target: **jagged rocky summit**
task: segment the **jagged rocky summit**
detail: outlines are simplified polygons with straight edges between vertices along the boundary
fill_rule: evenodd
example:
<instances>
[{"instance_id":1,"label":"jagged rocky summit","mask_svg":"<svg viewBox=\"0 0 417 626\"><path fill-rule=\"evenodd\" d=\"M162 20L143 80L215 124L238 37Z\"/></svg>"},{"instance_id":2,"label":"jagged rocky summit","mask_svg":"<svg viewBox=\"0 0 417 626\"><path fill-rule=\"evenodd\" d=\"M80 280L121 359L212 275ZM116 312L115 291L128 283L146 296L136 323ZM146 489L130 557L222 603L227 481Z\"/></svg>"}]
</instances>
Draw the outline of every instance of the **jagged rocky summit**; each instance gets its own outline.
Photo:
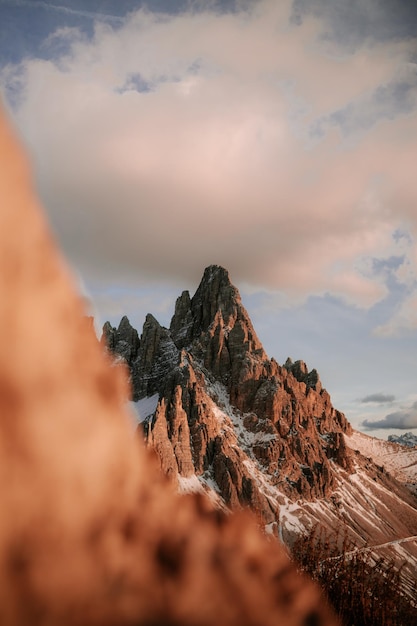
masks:
<instances>
[{"instance_id":1,"label":"jagged rocky summit","mask_svg":"<svg viewBox=\"0 0 417 626\"><path fill-rule=\"evenodd\" d=\"M205 271L201 282L193 298L185 290L177 300L170 329L163 328L152 315L147 315L141 338L125 316L117 329L106 323L103 330L103 339L111 351L125 360L130 371L134 401L158 396L158 403L154 412L144 420L145 435L160 455L162 467L167 473L187 478L195 475L212 484L227 504L233 506L237 504L255 507L267 523L273 521L275 512L254 478L256 471L267 473L271 481L289 498L303 497L308 499L328 495L335 486L334 465L349 473L352 468L351 455L344 444L343 434L351 430L346 418L332 406L329 394L322 386L316 370L309 372L303 360L293 363L289 358L283 367L266 355L243 305L237 288L232 285L227 271L220 266L210 266Z\"/></svg>"},{"instance_id":2,"label":"jagged rocky summit","mask_svg":"<svg viewBox=\"0 0 417 626\"><path fill-rule=\"evenodd\" d=\"M238 291L224 268L214 265L207 268L193 298L187 290L178 298L169 329L162 327L151 314L146 317L141 338L125 316L117 329L105 323L102 341L117 358L124 360L129 368L133 398L146 439L158 454L163 471L177 481L183 490L204 489L229 508L247 507L253 510L268 530L291 542L291 537L318 523L332 530L346 526L357 546L373 540L382 542L395 535L417 534L417 516L411 494L373 462L348 445L353 430L345 416L332 406L330 395L323 387L316 369L309 371L304 362L287 360L283 366L267 356L243 305ZM369 494L375 491L370 517Z\"/></svg>"}]
</instances>

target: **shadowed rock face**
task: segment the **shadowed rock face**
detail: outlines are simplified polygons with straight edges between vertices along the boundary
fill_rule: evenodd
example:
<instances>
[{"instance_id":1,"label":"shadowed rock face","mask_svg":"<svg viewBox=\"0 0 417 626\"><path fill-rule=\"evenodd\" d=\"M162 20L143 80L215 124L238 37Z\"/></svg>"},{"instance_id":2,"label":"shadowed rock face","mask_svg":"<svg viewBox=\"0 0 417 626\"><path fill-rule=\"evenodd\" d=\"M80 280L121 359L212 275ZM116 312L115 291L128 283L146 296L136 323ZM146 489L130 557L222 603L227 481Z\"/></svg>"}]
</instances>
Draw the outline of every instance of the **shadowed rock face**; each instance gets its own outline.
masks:
<instances>
[{"instance_id":1,"label":"shadowed rock face","mask_svg":"<svg viewBox=\"0 0 417 626\"><path fill-rule=\"evenodd\" d=\"M130 324L128 319L125 315L121 320L118 328L116 329L112 327L108 322L103 326L102 344L109 349L112 353L120 355L128 364L133 363L137 357L140 343L138 333Z\"/></svg>"},{"instance_id":2,"label":"shadowed rock face","mask_svg":"<svg viewBox=\"0 0 417 626\"><path fill-rule=\"evenodd\" d=\"M3 118L0 114L0 305L0 461L0 624L7 626L209 626L214 624L247 626L335 624L313 585L298 576L277 542L266 541L246 515L227 516L212 508L205 496L178 497L138 437L133 435L130 421L123 408L127 391L122 368L112 368L96 340L71 281L54 246L32 190L28 167ZM169 427L170 456L163 454L168 468L176 463L178 451L190 439L183 417L191 411L190 431L195 438L203 407L195 402L200 391L185 353L171 394L161 401L150 432L156 441L167 441L157 433ZM108 326L105 332L128 361L135 362L139 354L143 368L151 374L155 366L163 369L162 348L175 346L168 333L149 318L147 340L140 342L125 319L115 334ZM185 476L190 472L194 450L182 453L180 468ZM200 437L209 444L212 455L217 439ZM156 384L150 376L147 384L152 391Z\"/></svg>"}]
</instances>

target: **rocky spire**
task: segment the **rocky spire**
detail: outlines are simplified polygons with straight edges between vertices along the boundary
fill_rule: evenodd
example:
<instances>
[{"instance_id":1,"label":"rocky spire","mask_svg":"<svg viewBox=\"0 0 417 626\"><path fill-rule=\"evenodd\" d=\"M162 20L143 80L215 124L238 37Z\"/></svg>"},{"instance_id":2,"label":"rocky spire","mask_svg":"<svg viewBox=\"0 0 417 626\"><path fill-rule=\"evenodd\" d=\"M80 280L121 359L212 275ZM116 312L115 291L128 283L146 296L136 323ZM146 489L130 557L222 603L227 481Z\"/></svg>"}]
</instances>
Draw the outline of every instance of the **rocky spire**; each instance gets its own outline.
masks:
<instances>
[{"instance_id":1,"label":"rocky spire","mask_svg":"<svg viewBox=\"0 0 417 626\"><path fill-rule=\"evenodd\" d=\"M111 325L108 321L104 324L101 343L107 346L110 351L122 357L130 367L137 357L140 343L137 330L132 327L127 316L123 316L117 329Z\"/></svg>"},{"instance_id":2,"label":"rocky spire","mask_svg":"<svg viewBox=\"0 0 417 626\"><path fill-rule=\"evenodd\" d=\"M153 418L146 425L147 439L162 457L160 462L167 472L185 476L210 474L226 503L254 507L267 524L275 517L265 496L256 485L246 463L250 459L282 486L283 492L290 496L315 497L329 493L334 486L336 473L331 463L336 463L347 472L351 469L350 454L342 444L341 433L349 431L350 427L344 416L332 407L329 394L323 389L316 370L309 371L304 361L287 361L283 368L266 355L243 305L237 288L231 283L228 272L222 267L214 265L206 269L200 284L193 297L185 290L178 299L169 330L162 327L152 315L147 315L136 357L130 364L134 400L159 393L160 402ZM233 415L244 441L237 444L230 418L225 415L227 405L227 416ZM111 342L118 338L115 351L124 346L119 337L106 330Z\"/></svg>"},{"instance_id":3,"label":"rocky spire","mask_svg":"<svg viewBox=\"0 0 417 626\"><path fill-rule=\"evenodd\" d=\"M244 307L238 290L231 282L227 270L217 265L211 265L205 269L203 277L194 296L190 299L188 292L184 292L177 301L174 315L171 322L170 331L177 348L187 347L204 360L205 365L217 375L228 385L233 378L236 382L240 375L246 358L249 354L261 360L268 359L266 355Z\"/></svg>"},{"instance_id":4,"label":"rocky spire","mask_svg":"<svg viewBox=\"0 0 417 626\"><path fill-rule=\"evenodd\" d=\"M133 397L135 400L141 397L150 396L158 392L166 377L176 365L178 360L178 351L172 340L171 336L168 330L160 325L153 315L149 314L146 317L140 342L140 348L136 360L132 363L131 370L132 377Z\"/></svg>"},{"instance_id":5,"label":"rocky spire","mask_svg":"<svg viewBox=\"0 0 417 626\"><path fill-rule=\"evenodd\" d=\"M183 344L184 329L190 329L187 335L188 341L198 339L202 333L206 332L221 318L225 328L231 330L238 321L245 324L250 331L250 338L251 344L249 348L253 350L263 349L252 326L248 315L242 304L238 289L231 282L227 270L220 266L212 265L205 269L203 277L195 294L191 300L186 290L177 300L175 312L171 322L170 330L176 344Z\"/></svg>"},{"instance_id":6,"label":"rocky spire","mask_svg":"<svg viewBox=\"0 0 417 626\"><path fill-rule=\"evenodd\" d=\"M194 320L191 308L191 301L189 291L183 291L180 297L177 298L174 315L172 318L170 326L170 332L175 344L179 349L190 345L193 339L194 325Z\"/></svg>"},{"instance_id":7,"label":"rocky spire","mask_svg":"<svg viewBox=\"0 0 417 626\"><path fill-rule=\"evenodd\" d=\"M306 363L301 360L297 360L294 364L291 358L288 358L285 363L284 366L287 370L292 373L295 378L300 382L304 382L308 388L312 388L315 390L320 391L322 388L321 382L318 373L316 369L312 369L309 373Z\"/></svg>"},{"instance_id":8,"label":"rocky spire","mask_svg":"<svg viewBox=\"0 0 417 626\"><path fill-rule=\"evenodd\" d=\"M194 322L193 328L194 336L198 336L202 332L206 332L212 324L217 316L221 314L223 321L226 326L233 325L238 316L241 305L241 300L238 290L231 284L228 272L223 267L212 265L205 269L202 279L198 288L190 303Z\"/></svg>"}]
</instances>

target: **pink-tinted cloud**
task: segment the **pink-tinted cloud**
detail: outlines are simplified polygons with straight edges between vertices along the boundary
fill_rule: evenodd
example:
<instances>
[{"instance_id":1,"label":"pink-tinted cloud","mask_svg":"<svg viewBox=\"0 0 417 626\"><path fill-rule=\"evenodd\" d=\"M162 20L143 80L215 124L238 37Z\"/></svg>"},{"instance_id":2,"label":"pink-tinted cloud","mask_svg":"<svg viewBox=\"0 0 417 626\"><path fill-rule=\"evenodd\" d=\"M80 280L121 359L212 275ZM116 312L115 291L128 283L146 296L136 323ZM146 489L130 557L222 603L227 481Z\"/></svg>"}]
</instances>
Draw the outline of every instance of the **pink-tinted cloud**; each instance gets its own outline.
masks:
<instances>
[{"instance_id":1,"label":"pink-tinted cloud","mask_svg":"<svg viewBox=\"0 0 417 626\"><path fill-rule=\"evenodd\" d=\"M381 279L361 270L364 258L390 255L395 245L391 234L401 226L415 232L417 191L413 180L417 114L379 119L369 96L380 84L388 84L408 62L411 43L398 42L362 47L344 57L319 41L323 23L308 18L300 27L289 23L291 3L258 2L251 12L222 15L207 12L163 18L146 11L137 12L117 31L102 25L97 28L93 42L74 37L70 55L53 61L28 60L18 69L23 88L21 105L15 111L16 120L34 155L39 186L54 226L69 255L88 276L165 276L196 281L205 265L217 263L228 267L235 279L273 290L281 290L298 299L312 293L333 293L366 308L385 296L386 288ZM336 126L325 128L321 137L310 134L316 120L363 100L376 124L347 138ZM410 254L407 259L413 272L416 260ZM8 81L15 76L14 70L8 70Z\"/></svg>"}]
</instances>

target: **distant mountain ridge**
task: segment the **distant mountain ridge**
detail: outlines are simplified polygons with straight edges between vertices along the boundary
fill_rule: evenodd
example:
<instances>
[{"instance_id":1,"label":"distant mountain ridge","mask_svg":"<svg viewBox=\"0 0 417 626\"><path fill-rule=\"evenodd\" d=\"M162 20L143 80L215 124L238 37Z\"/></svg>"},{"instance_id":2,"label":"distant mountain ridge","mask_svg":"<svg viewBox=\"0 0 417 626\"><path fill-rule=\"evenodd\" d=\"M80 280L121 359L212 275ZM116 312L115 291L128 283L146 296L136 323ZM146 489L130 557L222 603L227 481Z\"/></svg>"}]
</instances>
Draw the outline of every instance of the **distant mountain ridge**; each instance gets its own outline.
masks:
<instances>
[{"instance_id":1,"label":"distant mountain ridge","mask_svg":"<svg viewBox=\"0 0 417 626\"><path fill-rule=\"evenodd\" d=\"M417 436L410 432L407 432L401 435L388 435L388 441L399 444L403 446L409 447L413 447L417 446Z\"/></svg>"},{"instance_id":2,"label":"distant mountain ridge","mask_svg":"<svg viewBox=\"0 0 417 626\"><path fill-rule=\"evenodd\" d=\"M142 425L148 444L156 450L164 472L174 478L183 490L203 490L230 508L250 507L268 531L290 544L296 535L318 524L330 531L344 528L358 548L367 544L380 546L391 540L417 535L417 502L413 495L384 469L352 447L352 428L344 415L334 408L316 370L309 371L304 361L288 361L282 366L267 356L242 303L238 290L231 282L227 271L218 265L206 269L194 297L185 290L178 299L169 329L162 327L151 314L146 317L141 337L124 316L117 329L105 323L102 340L113 353L125 361L130 371L133 398L138 408L147 406ZM417 566L417 545L401 544L411 568Z\"/></svg>"}]
</instances>

